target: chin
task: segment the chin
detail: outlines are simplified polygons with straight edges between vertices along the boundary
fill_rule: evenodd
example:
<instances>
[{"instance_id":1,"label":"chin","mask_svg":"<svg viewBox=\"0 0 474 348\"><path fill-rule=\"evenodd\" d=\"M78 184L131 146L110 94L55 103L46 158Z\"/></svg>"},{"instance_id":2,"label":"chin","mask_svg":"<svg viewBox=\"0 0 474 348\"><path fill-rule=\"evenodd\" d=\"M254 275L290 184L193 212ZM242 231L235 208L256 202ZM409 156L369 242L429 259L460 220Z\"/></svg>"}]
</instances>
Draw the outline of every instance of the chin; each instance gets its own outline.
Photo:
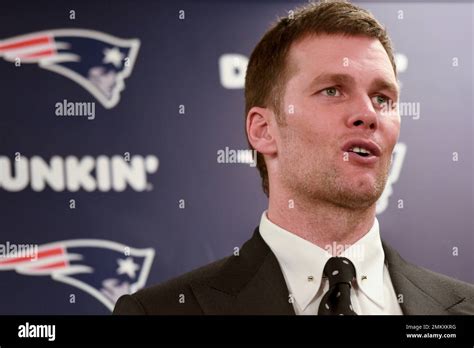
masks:
<instances>
[{"instance_id":1,"label":"chin","mask_svg":"<svg viewBox=\"0 0 474 348\"><path fill-rule=\"evenodd\" d=\"M344 197L339 197L340 202L339 202L341 206L348 208L359 209L365 209L375 205L378 199L378 195L374 195L373 193L360 193L352 192Z\"/></svg>"},{"instance_id":2,"label":"chin","mask_svg":"<svg viewBox=\"0 0 474 348\"><path fill-rule=\"evenodd\" d=\"M356 208L366 208L371 206L375 204L381 195L383 191L377 183L376 180L369 180L360 180L353 182L349 185L346 184L336 195L336 200L342 205L347 207Z\"/></svg>"}]
</instances>

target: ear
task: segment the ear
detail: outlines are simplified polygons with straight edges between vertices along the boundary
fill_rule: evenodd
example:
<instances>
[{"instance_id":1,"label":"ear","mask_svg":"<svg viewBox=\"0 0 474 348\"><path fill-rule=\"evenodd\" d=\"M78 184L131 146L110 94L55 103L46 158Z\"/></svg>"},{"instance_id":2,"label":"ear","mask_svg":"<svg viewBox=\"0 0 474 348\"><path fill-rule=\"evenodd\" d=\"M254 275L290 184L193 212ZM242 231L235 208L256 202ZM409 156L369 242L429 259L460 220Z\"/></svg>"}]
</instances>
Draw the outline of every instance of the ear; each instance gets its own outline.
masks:
<instances>
[{"instance_id":1,"label":"ear","mask_svg":"<svg viewBox=\"0 0 474 348\"><path fill-rule=\"evenodd\" d=\"M277 146L275 136L274 122L275 118L273 113L269 108L253 107L248 112L246 123L246 129L249 142L255 150L265 155L273 155L277 153Z\"/></svg>"}]
</instances>

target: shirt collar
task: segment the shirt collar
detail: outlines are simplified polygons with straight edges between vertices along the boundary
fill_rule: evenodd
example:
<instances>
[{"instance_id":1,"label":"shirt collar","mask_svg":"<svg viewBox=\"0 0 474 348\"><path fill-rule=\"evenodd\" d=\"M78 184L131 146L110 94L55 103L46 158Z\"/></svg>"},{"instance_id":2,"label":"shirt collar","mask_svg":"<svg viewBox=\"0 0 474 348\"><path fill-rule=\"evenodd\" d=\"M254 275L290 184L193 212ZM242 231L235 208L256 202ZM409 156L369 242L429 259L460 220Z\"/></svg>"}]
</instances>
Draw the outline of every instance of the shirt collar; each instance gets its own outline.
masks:
<instances>
[{"instance_id":1,"label":"shirt collar","mask_svg":"<svg viewBox=\"0 0 474 348\"><path fill-rule=\"evenodd\" d=\"M327 261L332 255L330 248L324 249L284 229L270 221L267 216L267 211L264 211L261 218L259 229L261 236L275 255L279 263L291 295L303 311L310 303L320 289L324 267ZM357 285L370 299L382 307L384 302L383 281L384 254L380 238L378 221L375 217L374 223L369 232L339 255L346 257L352 261L356 270ZM313 277L310 282L307 277Z\"/></svg>"},{"instance_id":2,"label":"shirt collar","mask_svg":"<svg viewBox=\"0 0 474 348\"><path fill-rule=\"evenodd\" d=\"M346 257L352 261L356 270L356 279L358 287L364 294L381 307L384 307L384 263L385 257L380 236L379 225L377 218L375 218L373 225L369 231L360 239L342 252L340 256Z\"/></svg>"}]
</instances>

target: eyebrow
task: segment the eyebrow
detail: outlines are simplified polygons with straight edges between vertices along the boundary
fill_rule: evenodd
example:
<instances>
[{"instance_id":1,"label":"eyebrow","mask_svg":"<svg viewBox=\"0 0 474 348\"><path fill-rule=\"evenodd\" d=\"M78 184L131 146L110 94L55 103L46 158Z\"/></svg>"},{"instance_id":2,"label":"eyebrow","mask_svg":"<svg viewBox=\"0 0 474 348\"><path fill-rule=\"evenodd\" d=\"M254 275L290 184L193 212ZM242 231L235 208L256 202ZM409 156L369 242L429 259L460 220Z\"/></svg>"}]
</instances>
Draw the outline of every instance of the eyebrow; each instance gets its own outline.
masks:
<instances>
[{"instance_id":1,"label":"eyebrow","mask_svg":"<svg viewBox=\"0 0 474 348\"><path fill-rule=\"evenodd\" d=\"M390 81L384 80L386 79L376 78L371 84L371 89L376 90L385 90L392 94L398 99L399 97L399 90L398 85Z\"/></svg>"},{"instance_id":2,"label":"eyebrow","mask_svg":"<svg viewBox=\"0 0 474 348\"><path fill-rule=\"evenodd\" d=\"M323 84L355 84L355 80L352 76L347 74L331 73L322 73L313 79L309 85L308 90L313 90L317 86ZM392 82L382 78L377 78L373 80L370 86L370 89L379 91L383 90L387 91L393 95L398 99L399 95L399 90L398 85Z\"/></svg>"}]
</instances>

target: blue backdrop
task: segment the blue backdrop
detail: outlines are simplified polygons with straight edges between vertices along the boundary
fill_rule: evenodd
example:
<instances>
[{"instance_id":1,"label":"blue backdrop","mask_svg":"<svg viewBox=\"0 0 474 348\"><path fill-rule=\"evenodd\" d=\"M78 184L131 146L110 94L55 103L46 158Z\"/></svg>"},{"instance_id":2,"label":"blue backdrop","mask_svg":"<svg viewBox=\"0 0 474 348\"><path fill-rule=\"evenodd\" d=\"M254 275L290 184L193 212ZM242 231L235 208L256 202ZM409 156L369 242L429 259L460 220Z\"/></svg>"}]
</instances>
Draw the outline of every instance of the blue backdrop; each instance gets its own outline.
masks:
<instances>
[{"instance_id":1,"label":"blue backdrop","mask_svg":"<svg viewBox=\"0 0 474 348\"><path fill-rule=\"evenodd\" d=\"M107 314L120 294L163 281L227 255L251 236L267 203L256 168L246 163L219 163L218 152L246 149L243 88L246 60L269 24L302 2L286 1L206 1L31 1L4 2L0 6L0 86L3 109L0 119L0 314ZM444 3L362 2L388 29L395 46L402 89L402 128L389 183L377 207L382 236L409 261L462 280L474 283L474 263L472 159L473 71L473 5L469 2Z\"/></svg>"}]
</instances>

